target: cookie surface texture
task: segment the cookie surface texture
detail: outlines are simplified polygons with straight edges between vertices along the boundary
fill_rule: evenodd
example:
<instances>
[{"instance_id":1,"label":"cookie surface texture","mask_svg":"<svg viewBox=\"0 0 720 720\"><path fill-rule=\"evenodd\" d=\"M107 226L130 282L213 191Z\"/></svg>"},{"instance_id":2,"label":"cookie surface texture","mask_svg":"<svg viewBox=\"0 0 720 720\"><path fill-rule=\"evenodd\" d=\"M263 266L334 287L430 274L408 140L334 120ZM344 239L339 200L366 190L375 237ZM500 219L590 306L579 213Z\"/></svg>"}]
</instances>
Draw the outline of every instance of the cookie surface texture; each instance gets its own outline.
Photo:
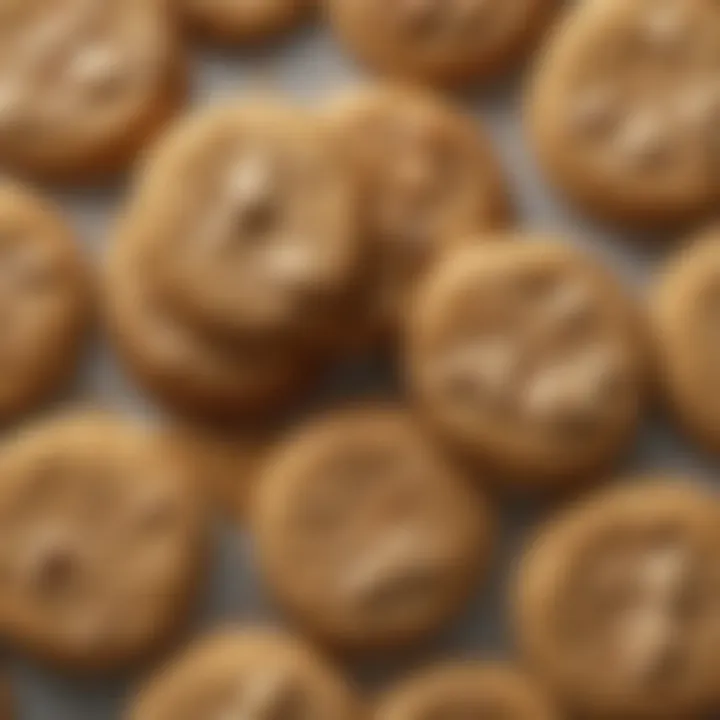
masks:
<instances>
[{"instance_id":1,"label":"cookie surface texture","mask_svg":"<svg viewBox=\"0 0 720 720\"><path fill-rule=\"evenodd\" d=\"M539 57L527 104L528 126L541 165L560 190L591 213L613 221L652 226L687 221L711 212L720 194L719 151L716 135L716 120L720 107L717 71L720 66L720 7L710 0L592 0L572 6Z\"/></svg>"},{"instance_id":2,"label":"cookie surface texture","mask_svg":"<svg viewBox=\"0 0 720 720\"><path fill-rule=\"evenodd\" d=\"M316 5L316 0L174 0L184 15L190 28L211 39L232 43L253 43L268 40L291 29L309 16Z\"/></svg>"},{"instance_id":3,"label":"cookie surface texture","mask_svg":"<svg viewBox=\"0 0 720 720\"><path fill-rule=\"evenodd\" d=\"M348 50L365 63L387 75L405 80L436 85L457 85L492 79L505 73L528 53L559 5L557 0L395 0L390 3L379 0L324 0L331 25Z\"/></svg>"},{"instance_id":4,"label":"cookie surface texture","mask_svg":"<svg viewBox=\"0 0 720 720\"><path fill-rule=\"evenodd\" d=\"M181 657L159 673L140 694L127 716L128 720L221 720L244 717L261 718L285 718L304 717L322 720L360 720L359 703L352 688L333 667L304 644L274 631L257 629L230 629L198 642Z\"/></svg>"},{"instance_id":5,"label":"cookie surface texture","mask_svg":"<svg viewBox=\"0 0 720 720\"><path fill-rule=\"evenodd\" d=\"M335 414L301 429L266 458L252 506L252 526L256 534L260 570L279 605L311 635L338 649L358 652L380 647L391 649L433 633L461 607L484 574L493 537L490 513L482 495L439 456L406 413L392 408L364 408Z\"/></svg>"},{"instance_id":6,"label":"cookie surface texture","mask_svg":"<svg viewBox=\"0 0 720 720\"><path fill-rule=\"evenodd\" d=\"M718 500L711 492L688 479L643 478L632 484L604 491L581 502L547 524L531 542L520 564L515 607L517 637L527 662L568 710L583 717L643 719L700 717L717 703L720 671L717 614L720 601L717 562L720 540Z\"/></svg>"},{"instance_id":7,"label":"cookie surface texture","mask_svg":"<svg viewBox=\"0 0 720 720\"><path fill-rule=\"evenodd\" d=\"M525 489L557 487L590 479L597 469L615 461L636 436L646 393L647 374L645 329L631 296L598 260L566 244L547 238L505 235L503 242L485 242L450 253L421 284L409 314L405 360L409 389L419 409L442 438L470 459L494 469L499 481Z\"/></svg>"},{"instance_id":8,"label":"cookie surface texture","mask_svg":"<svg viewBox=\"0 0 720 720\"><path fill-rule=\"evenodd\" d=\"M231 413L260 408L284 397L330 349L342 319L346 296L354 292L363 257L355 218L357 199L353 179L320 120L302 111L269 101L212 108L183 121L158 145L148 159L112 245L107 284L112 328L131 369L157 394L172 402ZM152 331L152 324L168 332Z\"/></svg>"},{"instance_id":9,"label":"cookie surface texture","mask_svg":"<svg viewBox=\"0 0 720 720\"><path fill-rule=\"evenodd\" d=\"M712 453L720 452L720 396L717 385L718 344L715 329L718 295L720 291L720 229L713 228L702 233L676 254L657 275L650 297L650 308L660 384L669 413L691 437Z\"/></svg>"},{"instance_id":10,"label":"cookie surface texture","mask_svg":"<svg viewBox=\"0 0 720 720\"><path fill-rule=\"evenodd\" d=\"M3 0L0 12L0 163L22 174L61 181L82 181L122 169L176 110L184 96L184 65L167 0L64 0L50 4L42 0Z\"/></svg>"},{"instance_id":11,"label":"cookie surface texture","mask_svg":"<svg viewBox=\"0 0 720 720\"><path fill-rule=\"evenodd\" d=\"M76 368L88 323L91 298L89 267L82 256L77 238L58 209L29 190L4 181L0 186L0 316L2 320L2 332L0 336L0 422L10 421L48 399L59 390Z\"/></svg>"},{"instance_id":12,"label":"cookie surface texture","mask_svg":"<svg viewBox=\"0 0 720 720\"><path fill-rule=\"evenodd\" d=\"M4 538L0 555L3 589L0 599L0 632L21 650L73 672L106 672L144 659L162 647L184 625L195 596L205 549L203 523L193 483L171 445L148 429L129 425L115 416L98 412L78 412L26 427L5 441L0 451L0 531Z\"/></svg>"},{"instance_id":13,"label":"cookie surface texture","mask_svg":"<svg viewBox=\"0 0 720 720\"><path fill-rule=\"evenodd\" d=\"M468 718L499 717L517 720L559 720L560 716L537 684L512 666L494 665L469 661L459 661L431 667L417 673L388 691L381 698L372 717L376 720L426 720L430 718Z\"/></svg>"}]
</instances>

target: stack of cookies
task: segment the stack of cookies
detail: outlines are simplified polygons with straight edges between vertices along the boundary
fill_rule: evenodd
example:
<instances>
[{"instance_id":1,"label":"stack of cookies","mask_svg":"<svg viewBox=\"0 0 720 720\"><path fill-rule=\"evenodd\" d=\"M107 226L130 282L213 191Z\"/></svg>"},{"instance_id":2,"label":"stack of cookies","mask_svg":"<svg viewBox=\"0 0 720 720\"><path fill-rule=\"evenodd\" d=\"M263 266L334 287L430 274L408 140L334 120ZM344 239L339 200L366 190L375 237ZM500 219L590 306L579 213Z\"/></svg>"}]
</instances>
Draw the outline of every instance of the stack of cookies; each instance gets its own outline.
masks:
<instances>
[{"instance_id":1,"label":"stack of cookies","mask_svg":"<svg viewBox=\"0 0 720 720\"><path fill-rule=\"evenodd\" d=\"M720 3L710 0L182 0L0 0L0 255L0 534L0 638L37 661L85 677L156 665L121 712L131 720L701 720L720 710L720 501L708 484L660 467L628 478L621 471L654 404L662 407L690 442L711 456L720 450L720 230L709 222L720 194ZM487 86L517 70L526 78L522 115L539 169L572 207L616 228L693 238L660 269L643 299L603 259L572 239L521 223L511 177L488 132L448 91ZM352 58L383 77L307 108L269 93L233 98L180 115L188 98L191 47L195 39L244 47L272 42L319 16ZM408 678L373 693L351 678L350 668L429 646L489 585L500 554L503 508L519 496L548 510L513 564L506 605L515 642L510 659L434 657ZM191 643L187 637L211 567L211 525L221 513L248 530L259 577L286 627L259 627L255 617ZM161 422L130 421L112 409L72 408L35 419L73 383L92 327L99 327L130 379L160 411ZM32 184L97 185L133 168L95 269L63 213ZM398 392L312 410L328 375L349 364L369 361L395 371ZM0 695L0 720L25 717L9 689Z\"/></svg>"}]
</instances>

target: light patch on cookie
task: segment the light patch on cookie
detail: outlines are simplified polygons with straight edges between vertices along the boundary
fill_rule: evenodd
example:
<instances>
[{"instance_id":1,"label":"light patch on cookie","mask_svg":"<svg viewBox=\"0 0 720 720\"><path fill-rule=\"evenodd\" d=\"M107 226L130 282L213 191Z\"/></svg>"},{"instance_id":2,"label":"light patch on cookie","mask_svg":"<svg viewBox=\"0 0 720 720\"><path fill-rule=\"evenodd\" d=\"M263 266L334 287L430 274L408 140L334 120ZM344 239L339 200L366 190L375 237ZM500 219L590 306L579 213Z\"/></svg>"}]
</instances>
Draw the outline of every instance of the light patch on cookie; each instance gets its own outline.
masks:
<instances>
[{"instance_id":1,"label":"light patch on cookie","mask_svg":"<svg viewBox=\"0 0 720 720\"><path fill-rule=\"evenodd\" d=\"M520 364L520 353L513 342L505 338L478 341L465 345L450 353L442 360L439 371L442 383L453 391L456 387L459 392L470 392L472 400L488 400L494 403L510 401L509 395Z\"/></svg>"},{"instance_id":2,"label":"light patch on cookie","mask_svg":"<svg viewBox=\"0 0 720 720\"><path fill-rule=\"evenodd\" d=\"M364 603L371 603L378 598L386 598L395 591L404 588L409 592L414 592L419 588L430 588L436 575L436 559L423 532L414 527L401 527L387 535L365 552L363 556L350 564L340 583L340 593L352 600Z\"/></svg>"},{"instance_id":3,"label":"light patch on cookie","mask_svg":"<svg viewBox=\"0 0 720 720\"><path fill-rule=\"evenodd\" d=\"M642 42L661 52L674 50L682 43L688 39L690 28L689 19L684 3L665 0L661 2L655 3L655 7L648 8L641 18L638 28Z\"/></svg>"},{"instance_id":4,"label":"light patch on cookie","mask_svg":"<svg viewBox=\"0 0 720 720\"><path fill-rule=\"evenodd\" d=\"M617 94L609 85L600 85L584 89L571 99L569 110L569 127L574 134L584 137L594 137L607 134L617 123L619 119L619 111Z\"/></svg>"},{"instance_id":5,"label":"light patch on cookie","mask_svg":"<svg viewBox=\"0 0 720 720\"><path fill-rule=\"evenodd\" d=\"M274 224L274 213L277 202L277 172L272 158L266 152L250 152L234 165L229 174L227 186L227 202L234 212L239 232L254 235L265 233Z\"/></svg>"},{"instance_id":6,"label":"light patch on cookie","mask_svg":"<svg viewBox=\"0 0 720 720\"><path fill-rule=\"evenodd\" d=\"M124 58L118 48L109 43L97 43L80 49L70 60L68 68L68 79L82 89L92 93L103 92L113 87L123 78L124 70Z\"/></svg>"},{"instance_id":7,"label":"light patch on cookie","mask_svg":"<svg viewBox=\"0 0 720 720\"><path fill-rule=\"evenodd\" d=\"M616 353L601 345L582 352L577 357L557 363L540 371L530 380L523 394L522 405L525 415L529 420L554 428L577 429L596 426L602 419L608 403L612 401L611 390L621 378L621 367Z\"/></svg>"},{"instance_id":8,"label":"light patch on cookie","mask_svg":"<svg viewBox=\"0 0 720 720\"><path fill-rule=\"evenodd\" d=\"M587 283L579 281L570 281L559 284L538 309L538 318L544 329L551 328L577 326L589 320L595 308L595 301L590 288Z\"/></svg>"},{"instance_id":9,"label":"light patch on cookie","mask_svg":"<svg viewBox=\"0 0 720 720\"><path fill-rule=\"evenodd\" d=\"M617 631L618 652L624 672L636 682L644 682L656 678L672 661L679 648L680 629L674 611L679 597L688 580L689 560L687 553L683 548L671 547L652 552L644 558L637 570L637 583L641 594L638 603L620 622Z\"/></svg>"},{"instance_id":10,"label":"light patch on cookie","mask_svg":"<svg viewBox=\"0 0 720 720\"><path fill-rule=\"evenodd\" d=\"M671 139L667 120L658 108L653 110L637 111L630 115L619 127L615 136L611 151L624 166L639 170L647 170L656 166L659 162L667 157L671 147Z\"/></svg>"},{"instance_id":11,"label":"light patch on cookie","mask_svg":"<svg viewBox=\"0 0 720 720\"><path fill-rule=\"evenodd\" d=\"M25 118L27 95L23 91L20 83L7 80L0 85L0 129L5 131L17 128L27 119Z\"/></svg>"},{"instance_id":12,"label":"light patch on cookie","mask_svg":"<svg viewBox=\"0 0 720 720\"><path fill-rule=\"evenodd\" d=\"M284 669L278 669L274 671L269 670L252 677L248 682L242 682L230 702L217 716L214 720L284 720L288 704L292 701L296 688L288 671Z\"/></svg>"}]
</instances>

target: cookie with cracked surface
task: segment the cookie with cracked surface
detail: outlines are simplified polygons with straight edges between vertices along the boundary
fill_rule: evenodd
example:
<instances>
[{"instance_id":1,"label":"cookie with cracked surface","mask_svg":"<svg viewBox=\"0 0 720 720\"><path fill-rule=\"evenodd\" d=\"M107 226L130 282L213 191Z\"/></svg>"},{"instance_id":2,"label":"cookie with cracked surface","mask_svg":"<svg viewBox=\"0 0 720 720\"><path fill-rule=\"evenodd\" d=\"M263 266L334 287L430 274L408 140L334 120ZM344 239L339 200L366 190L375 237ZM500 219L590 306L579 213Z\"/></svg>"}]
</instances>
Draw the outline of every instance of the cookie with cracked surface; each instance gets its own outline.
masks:
<instances>
[{"instance_id":1,"label":"cookie with cracked surface","mask_svg":"<svg viewBox=\"0 0 720 720\"><path fill-rule=\"evenodd\" d=\"M419 286L407 321L404 365L410 392L418 408L441 438L469 459L493 470L502 484L525 490L565 487L577 483L615 461L635 437L644 405L648 372L645 329L630 294L597 260L563 243L540 237L507 235L504 242L485 242L482 246L459 248L442 260Z\"/></svg>"},{"instance_id":2,"label":"cookie with cracked surface","mask_svg":"<svg viewBox=\"0 0 720 720\"><path fill-rule=\"evenodd\" d=\"M363 227L371 253L368 285L370 297L364 297L362 307L369 308L367 321L372 329L384 334L396 333L412 286L443 251L454 241L463 240L477 231L502 227L509 222L511 214L508 186L490 139L478 122L450 104L428 93L402 86L379 85L352 92L336 101L329 108L331 123L340 138L360 182L364 210Z\"/></svg>"},{"instance_id":3,"label":"cookie with cracked surface","mask_svg":"<svg viewBox=\"0 0 720 720\"><path fill-rule=\"evenodd\" d=\"M292 29L308 18L315 7L317 0L175 0L189 27L207 38L229 43L255 43L274 38Z\"/></svg>"},{"instance_id":4,"label":"cookie with cracked surface","mask_svg":"<svg viewBox=\"0 0 720 720\"><path fill-rule=\"evenodd\" d=\"M720 111L720 86L716 77L719 66L720 6L711 0L587 0L570 9L540 57L528 100L528 128L540 163L561 191L592 213L611 220L651 226L687 221L711 212L720 196L719 149L716 127Z\"/></svg>"},{"instance_id":5,"label":"cookie with cracked surface","mask_svg":"<svg viewBox=\"0 0 720 720\"><path fill-rule=\"evenodd\" d=\"M382 695L375 709L374 720L448 720L467 718L511 718L515 720L557 720L561 717L545 693L536 682L512 666L469 661L455 661L433 666L417 673Z\"/></svg>"},{"instance_id":6,"label":"cookie with cracked surface","mask_svg":"<svg viewBox=\"0 0 720 720\"><path fill-rule=\"evenodd\" d=\"M392 0L324 0L327 15L341 42L363 62L391 76L411 81L443 86L465 84L493 79L507 72L522 59L545 29L559 5L558 0Z\"/></svg>"},{"instance_id":7,"label":"cookie with cracked surface","mask_svg":"<svg viewBox=\"0 0 720 720\"><path fill-rule=\"evenodd\" d=\"M661 389L669 411L688 434L712 453L720 453L720 389L717 384L717 371L720 348L716 331L717 313L720 306L720 228L713 227L700 234L678 252L657 275L650 294L649 307L653 330L655 355Z\"/></svg>"},{"instance_id":8,"label":"cookie with cracked surface","mask_svg":"<svg viewBox=\"0 0 720 720\"><path fill-rule=\"evenodd\" d=\"M492 517L482 496L436 451L406 412L392 408L368 408L337 413L301 428L265 458L251 506L251 523L255 534L260 570L280 606L310 634L329 646L352 652L394 647L422 639L437 630L462 606L485 571L493 538Z\"/></svg>"},{"instance_id":9,"label":"cookie with cracked surface","mask_svg":"<svg viewBox=\"0 0 720 720\"><path fill-rule=\"evenodd\" d=\"M23 187L4 181L0 185L0 314L2 330L0 334L0 422L5 423L32 409L58 391L76 369L90 315L90 273L73 232L59 210L55 206Z\"/></svg>"},{"instance_id":10,"label":"cookie with cracked surface","mask_svg":"<svg viewBox=\"0 0 720 720\"><path fill-rule=\"evenodd\" d=\"M143 660L169 642L186 622L196 594L205 553L204 521L193 480L172 443L147 428L135 427L112 415L98 412L75 412L23 428L0 446L0 534L3 540L0 556L0 634L25 652L72 672L88 673L107 672Z\"/></svg>"},{"instance_id":11,"label":"cookie with cracked surface","mask_svg":"<svg viewBox=\"0 0 720 720\"><path fill-rule=\"evenodd\" d=\"M128 720L224 720L249 717L265 720L289 720L297 718L316 718L320 720L360 720L360 703L353 687L326 661L311 648L289 636L270 630L230 628L200 641L156 675L140 693L127 715Z\"/></svg>"},{"instance_id":12,"label":"cookie with cracked surface","mask_svg":"<svg viewBox=\"0 0 720 720\"><path fill-rule=\"evenodd\" d=\"M709 490L681 478L648 478L629 485L602 491L550 520L530 544L520 564L514 601L516 632L526 660L566 709L582 717L600 718L657 719L699 716L717 704L720 685L720 586L717 559L720 548L720 503Z\"/></svg>"},{"instance_id":13,"label":"cookie with cracked surface","mask_svg":"<svg viewBox=\"0 0 720 720\"><path fill-rule=\"evenodd\" d=\"M190 322L225 336L246 336L312 343L336 327L339 306L357 283L363 248L357 227L359 211L354 179L324 123L310 112L270 100L257 100L210 108L180 123L153 151L141 176L122 242L142 244L146 270L166 302Z\"/></svg>"},{"instance_id":14,"label":"cookie with cracked surface","mask_svg":"<svg viewBox=\"0 0 720 720\"><path fill-rule=\"evenodd\" d=\"M177 109L184 97L184 62L167 0L65 0L50 4L42 0L2 0L0 14L0 163L22 174L72 182L113 172L126 165Z\"/></svg>"}]
</instances>

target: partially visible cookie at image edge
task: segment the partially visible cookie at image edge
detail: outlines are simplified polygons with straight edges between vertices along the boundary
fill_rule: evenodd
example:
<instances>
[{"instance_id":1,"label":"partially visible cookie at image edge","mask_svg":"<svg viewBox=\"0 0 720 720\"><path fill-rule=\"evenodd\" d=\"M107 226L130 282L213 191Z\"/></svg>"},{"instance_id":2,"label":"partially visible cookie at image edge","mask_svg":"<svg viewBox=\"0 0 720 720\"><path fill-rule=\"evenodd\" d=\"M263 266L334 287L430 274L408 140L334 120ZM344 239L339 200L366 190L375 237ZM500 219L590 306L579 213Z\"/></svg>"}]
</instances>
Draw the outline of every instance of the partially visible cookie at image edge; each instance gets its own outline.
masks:
<instances>
[{"instance_id":1,"label":"partially visible cookie at image edge","mask_svg":"<svg viewBox=\"0 0 720 720\"><path fill-rule=\"evenodd\" d=\"M178 8L190 30L198 33L206 38L227 43L245 43L252 44L269 40L285 33L309 18L316 9L317 0L172 0Z\"/></svg>"},{"instance_id":2,"label":"partially visible cookie at image edge","mask_svg":"<svg viewBox=\"0 0 720 720\"><path fill-rule=\"evenodd\" d=\"M0 447L0 534L4 539L0 553L0 634L19 650L70 673L90 674L105 673L145 661L166 647L186 625L197 598L208 550L203 509L197 483L172 440L146 427L134 425L109 412L78 410L26 425L5 439Z\"/></svg>"},{"instance_id":3,"label":"partially visible cookie at image edge","mask_svg":"<svg viewBox=\"0 0 720 720\"><path fill-rule=\"evenodd\" d=\"M525 56L549 23L560 4L557 0L392 0L322 0L330 23L341 42L350 52L372 68L390 76L414 82L441 86L467 84L493 79L506 73Z\"/></svg>"}]
</instances>

